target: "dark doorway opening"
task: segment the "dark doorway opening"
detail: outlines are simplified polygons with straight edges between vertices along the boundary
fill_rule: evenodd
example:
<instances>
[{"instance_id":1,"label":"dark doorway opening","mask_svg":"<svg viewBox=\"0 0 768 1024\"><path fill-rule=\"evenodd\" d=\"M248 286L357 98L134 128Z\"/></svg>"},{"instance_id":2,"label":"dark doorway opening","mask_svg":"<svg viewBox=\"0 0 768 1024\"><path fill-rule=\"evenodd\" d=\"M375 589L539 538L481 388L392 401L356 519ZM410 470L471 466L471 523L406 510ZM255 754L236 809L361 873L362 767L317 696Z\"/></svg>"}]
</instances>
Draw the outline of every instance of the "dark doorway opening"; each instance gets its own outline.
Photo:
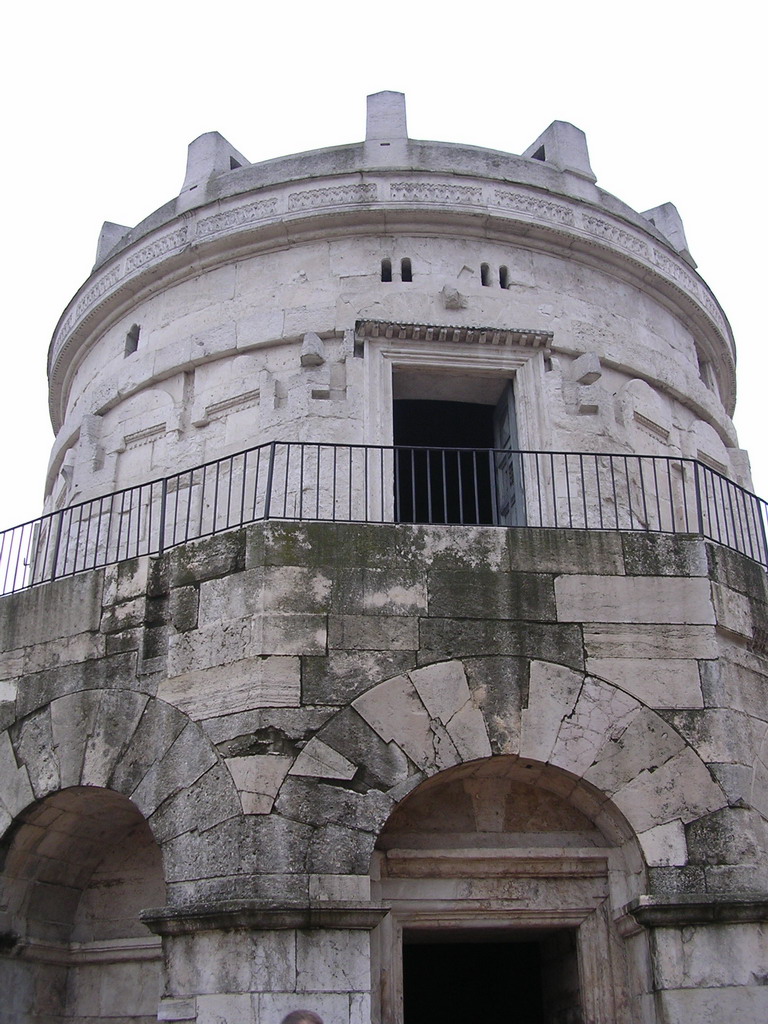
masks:
<instances>
[{"instance_id":1,"label":"dark doorway opening","mask_svg":"<svg viewBox=\"0 0 768 1024\"><path fill-rule=\"evenodd\" d=\"M409 399L396 399L393 404L393 433L395 446L399 447L395 459L395 493L397 522L491 524L495 521L495 475L492 450L494 446L494 406L467 402Z\"/></svg>"},{"instance_id":2,"label":"dark doorway opening","mask_svg":"<svg viewBox=\"0 0 768 1024\"><path fill-rule=\"evenodd\" d=\"M492 933L412 932L404 935L403 958L404 1024L465 1024L469 1021L508 1021L512 1024L583 1024L579 987L575 932L566 930L537 934L522 933L499 936Z\"/></svg>"}]
</instances>

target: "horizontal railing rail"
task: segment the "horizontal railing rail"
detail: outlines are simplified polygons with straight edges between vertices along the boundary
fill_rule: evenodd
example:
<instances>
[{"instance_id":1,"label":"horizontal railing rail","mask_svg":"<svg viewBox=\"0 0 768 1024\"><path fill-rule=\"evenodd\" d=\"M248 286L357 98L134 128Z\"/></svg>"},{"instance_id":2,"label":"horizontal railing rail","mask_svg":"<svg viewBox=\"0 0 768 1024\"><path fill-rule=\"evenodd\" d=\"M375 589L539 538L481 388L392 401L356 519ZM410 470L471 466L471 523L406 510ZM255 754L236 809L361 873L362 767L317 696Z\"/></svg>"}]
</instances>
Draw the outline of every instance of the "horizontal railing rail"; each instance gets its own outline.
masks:
<instances>
[{"instance_id":1,"label":"horizontal railing rail","mask_svg":"<svg viewBox=\"0 0 768 1024\"><path fill-rule=\"evenodd\" d=\"M272 519L375 523L415 523L545 527L587 530L619 530L698 535L733 549L768 567L768 503L699 461L665 456L271 442L159 479L66 507L0 533L0 593L4 594L141 555L154 555L186 542L256 521Z\"/></svg>"}]
</instances>

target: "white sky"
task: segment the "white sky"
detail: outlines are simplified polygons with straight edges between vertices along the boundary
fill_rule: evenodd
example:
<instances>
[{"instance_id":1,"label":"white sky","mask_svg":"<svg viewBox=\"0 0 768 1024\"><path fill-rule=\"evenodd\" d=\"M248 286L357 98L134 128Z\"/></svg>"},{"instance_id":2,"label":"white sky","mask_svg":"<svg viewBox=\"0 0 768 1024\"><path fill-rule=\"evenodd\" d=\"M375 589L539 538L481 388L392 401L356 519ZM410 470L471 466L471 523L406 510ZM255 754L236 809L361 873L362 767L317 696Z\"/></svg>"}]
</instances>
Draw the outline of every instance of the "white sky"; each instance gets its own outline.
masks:
<instances>
[{"instance_id":1,"label":"white sky","mask_svg":"<svg viewBox=\"0 0 768 1024\"><path fill-rule=\"evenodd\" d=\"M366 94L388 88L406 92L410 137L481 145L520 154L553 119L571 121L586 132L598 184L640 212L671 200L682 214L691 251L732 322L739 352L739 404L736 419L742 445L750 450L757 492L768 497L765 403L764 248L768 216L760 192L766 159L763 32L758 5L737 0L726 7L687 0L634 4L560 0L522 5L511 0L451 6L446 2L349 2L261 4L221 0L214 4L160 0L123 3L41 0L5 15L0 74L5 106L1 174L5 206L1 277L5 308L0 379L1 473L0 528L39 515L51 433L47 412L45 365L48 343L60 312L90 271L103 220L133 225L178 193L184 174L187 143L203 132L217 129L252 161L363 139Z\"/></svg>"}]
</instances>

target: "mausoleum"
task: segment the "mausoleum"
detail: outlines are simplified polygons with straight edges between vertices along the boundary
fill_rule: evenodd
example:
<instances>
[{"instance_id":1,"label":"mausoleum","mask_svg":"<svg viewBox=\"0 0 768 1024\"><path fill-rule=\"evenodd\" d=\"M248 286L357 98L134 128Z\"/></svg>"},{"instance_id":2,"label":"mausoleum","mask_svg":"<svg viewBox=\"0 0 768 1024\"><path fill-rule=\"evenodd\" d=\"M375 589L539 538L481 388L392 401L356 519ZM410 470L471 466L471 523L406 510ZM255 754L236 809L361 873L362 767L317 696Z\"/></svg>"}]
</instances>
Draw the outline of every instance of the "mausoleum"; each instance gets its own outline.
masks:
<instances>
[{"instance_id":1,"label":"mausoleum","mask_svg":"<svg viewBox=\"0 0 768 1024\"><path fill-rule=\"evenodd\" d=\"M557 120L521 155L408 138L402 94L369 96L365 141L253 164L215 131L191 143L181 193L134 227L105 223L93 269L56 325L47 361L54 439L42 517L0 536L0 1024L145 1024L157 1020L207 1024L278 1024L288 1011L306 1006L330 1024L458 1024L476 1018L545 1024L756 1024L768 1019L768 672L766 504L752 493L749 464L733 430L735 345L726 316L697 270L674 205L637 213L598 186L582 131Z\"/></svg>"}]
</instances>

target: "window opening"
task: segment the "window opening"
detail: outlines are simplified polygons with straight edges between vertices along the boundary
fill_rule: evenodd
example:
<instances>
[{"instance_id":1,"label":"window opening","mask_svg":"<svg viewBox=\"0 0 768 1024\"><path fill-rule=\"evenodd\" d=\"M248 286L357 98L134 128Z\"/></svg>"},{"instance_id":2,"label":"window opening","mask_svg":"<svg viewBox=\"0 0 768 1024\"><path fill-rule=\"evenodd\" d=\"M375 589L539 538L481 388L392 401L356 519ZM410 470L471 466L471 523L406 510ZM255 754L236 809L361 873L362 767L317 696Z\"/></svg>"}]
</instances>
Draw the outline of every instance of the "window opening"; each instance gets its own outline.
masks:
<instances>
[{"instance_id":1,"label":"window opening","mask_svg":"<svg viewBox=\"0 0 768 1024\"><path fill-rule=\"evenodd\" d=\"M129 331L126 334L124 355L127 356L136 352L138 348L141 328L138 324L133 324Z\"/></svg>"},{"instance_id":2,"label":"window opening","mask_svg":"<svg viewBox=\"0 0 768 1024\"><path fill-rule=\"evenodd\" d=\"M392 267L390 259L383 259L381 262L381 282L392 282Z\"/></svg>"},{"instance_id":3,"label":"window opening","mask_svg":"<svg viewBox=\"0 0 768 1024\"><path fill-rule=\"evenodd\" d=\"M513 384L511 380L482 380L457 382L456 378L424 374L400 378L393 403L393 440L396 447L394 491L396 517L398 522L523 525L525 521L523 456L519 452ZM431 394L436 397L414 398L414 394Z\"/></svg>"},{"instance_id":4,"label":"window opening","mask_svg":"<svg viewBox=\"0 0 768 1024\"><path fill-rule=\"evenodd\" d=\"M532 158L537 160L544 161L546 160L545 151L545 147L541 146L532 156Z\"/></svg>"},{"instance_id":5,"label":"window opening","mask_svg":"<svg viewBox=\"0 0 768 1024\"><path fill-rule=\"evenodd\" d=\"M484 286L490 286L490 267L486 262L481 265L481 284Z\"/></svg>"},{"instance_id":6,"label":"window opening","mask_svg":"<svg viewBox=\"0 0 768 1024\"><path fill-rule=\"evenodd\" d=\"M233 157L231 155L229 160L230 166L230 170L238 169L242 167L242 164Z\"/></svg>"},{"instance_id":7,"label":"window opening","mask_svg":"<svg viewBox=\"0 0 768 1024\"><path fill-rule=\"evenodd\" d=\"M507 289L509 285L509 272L507 266L501 266L499 269L499 283L501 288Z\"/></svg>"},{"instance_id":8,"label":"window opening","mask_svg":"<svg viewBox=\"0 0 768 1024\"><path fill-rule=\"evenodd\" d=\"M403 282L412 282L412 272L411 261L408 257L401 260L401 278Z\"/></svg>"}]
</instances>

